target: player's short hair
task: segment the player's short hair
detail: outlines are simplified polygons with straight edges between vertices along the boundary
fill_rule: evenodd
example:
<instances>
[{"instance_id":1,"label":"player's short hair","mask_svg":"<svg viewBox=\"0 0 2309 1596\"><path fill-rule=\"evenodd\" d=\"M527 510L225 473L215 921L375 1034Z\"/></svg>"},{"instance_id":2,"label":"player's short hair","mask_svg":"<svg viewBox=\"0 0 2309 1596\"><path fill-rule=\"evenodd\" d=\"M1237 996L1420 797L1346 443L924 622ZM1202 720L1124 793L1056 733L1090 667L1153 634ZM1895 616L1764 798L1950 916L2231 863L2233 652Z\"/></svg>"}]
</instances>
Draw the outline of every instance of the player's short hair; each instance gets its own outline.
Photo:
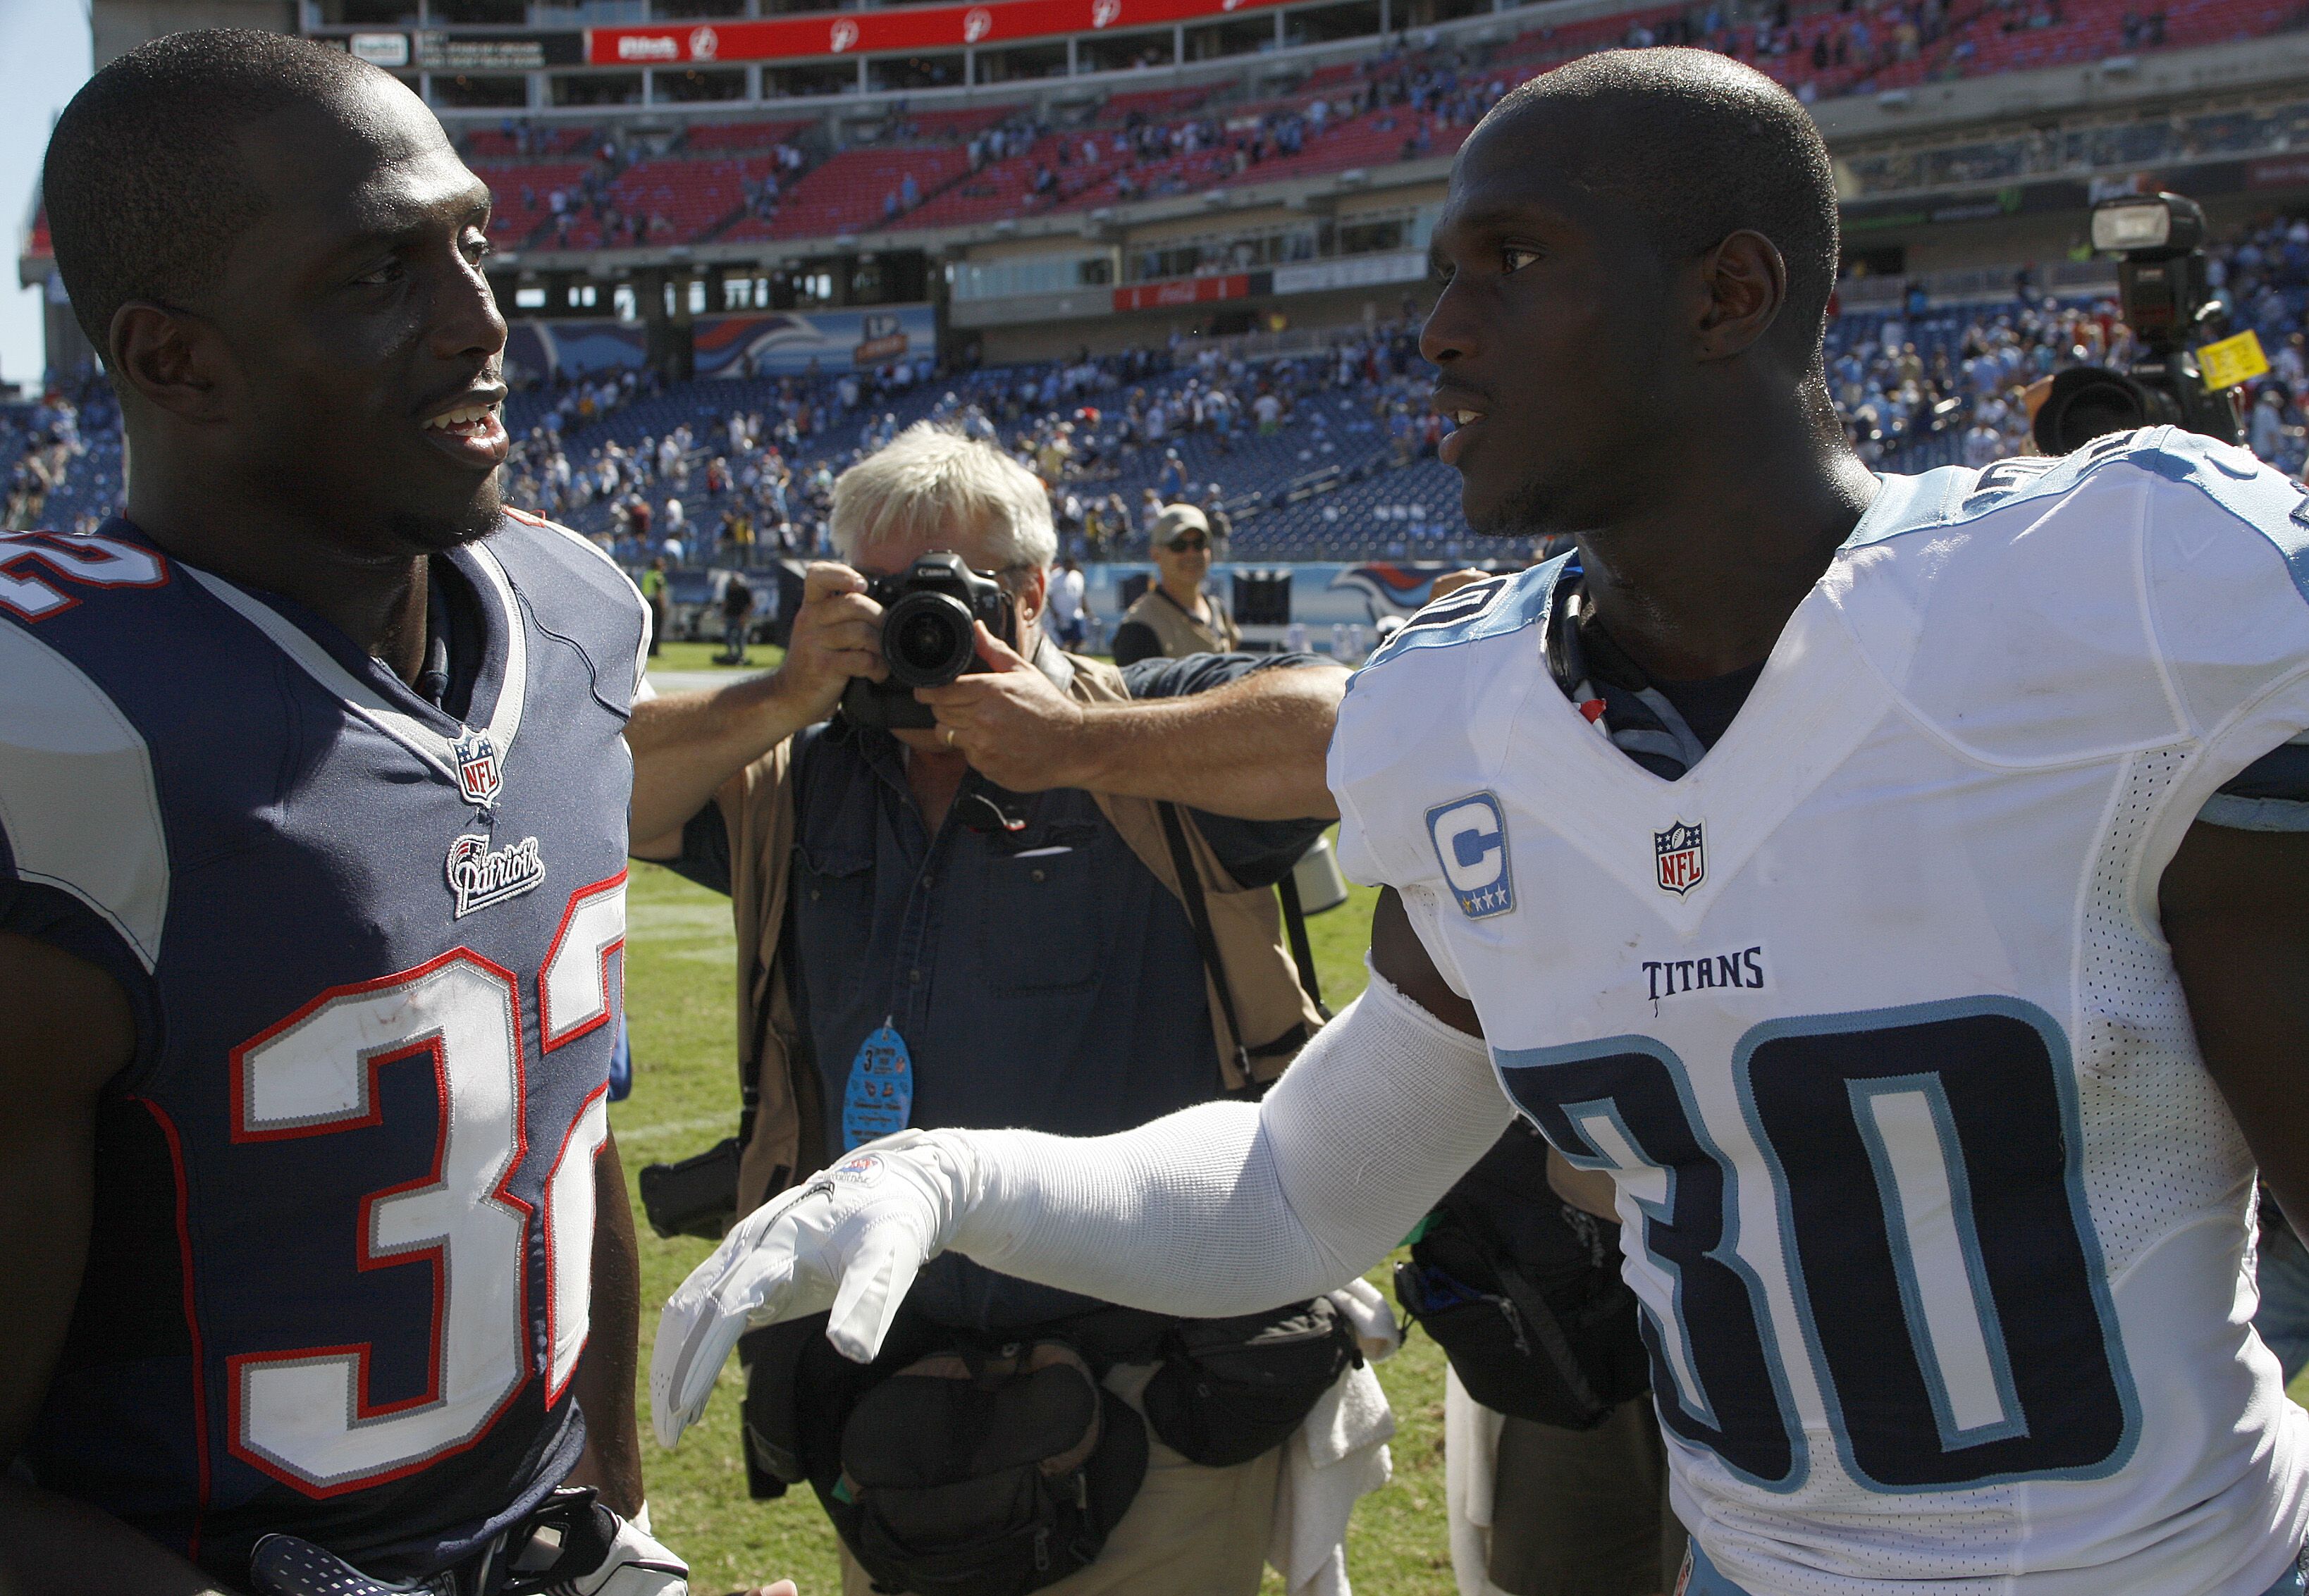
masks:
<instances>
[{"instance_id":1,"label":"player's short hair","mask_svg":"<svg viewBox=\"0 0 2309 1596\"><path fill-rule=\"evenodd\" d=\"M1059 551L1047 493L1040 479L1001 450L932 421L911 425L887 445L843 472L834 485L831 537L840 556L851 561L885 543L921 541L935 548L946 537L975 535L998 570L1047 568Z\"/></svg>"},{"instance_id":2,"label":"player's short hair","mask_svg":"<svg viewBox=\"0 0 2309 1596\"><path fill-rule=\"evenodd\" d=\"M1520 84L1501 99L1485 120L1504 119L1529 108L1560 107L1571 111L1587 141L1576 154L1579 186L1630 208L1669 258L1696 256L1736 230L1753 230L1774 243L1788 272L1786 306L1776 336L1803 339L1815 355L1821 344L1839 263L1838 198L1827 146L1807 110L1786 89L1760 72L1713 52L1684 47L1605 51L1578 59Z\"/></svg>"},{"instance_id":3,"label":"player's short hair","mask_svg":"<svg viewBox=\"0 0 2309 1596\"><path fill-rule=\"evenodd\" d=\"M284 35L238 28L183 31L154 39L104 66L80 90L59 117L47 150L41 189L56 264L80 324L98 351L108 353L109 325L121 305L142 298L182 306L215 285L234 240L266 209L266 197L239 156L234 134L249 123L293 104L332 102L365 74L385 75L344 51Z\"/></svg>"}]
</instances>

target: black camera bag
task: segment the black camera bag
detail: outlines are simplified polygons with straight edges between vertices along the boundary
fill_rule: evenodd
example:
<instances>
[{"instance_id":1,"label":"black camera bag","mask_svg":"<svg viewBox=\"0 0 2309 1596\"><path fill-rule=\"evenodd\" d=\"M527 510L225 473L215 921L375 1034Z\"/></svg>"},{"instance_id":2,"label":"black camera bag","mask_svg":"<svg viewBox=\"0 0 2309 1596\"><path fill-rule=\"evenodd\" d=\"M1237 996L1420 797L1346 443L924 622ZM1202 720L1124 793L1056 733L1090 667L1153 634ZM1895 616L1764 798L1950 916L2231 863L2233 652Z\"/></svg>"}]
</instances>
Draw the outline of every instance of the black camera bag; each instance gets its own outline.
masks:
<instances>
[{"instance_id":1,"label":"black camera bag","mask_svg":"<svg viewBox=\"0 0 2309 1596\"><path fill-rule=\"evenodd\" d=\"M1619 1273L1615 1249L1598 1249L1604 1256L1573 1256L1545 1269L1528 1268L1507 1253L1479 1210L1455 1195L1447 1197L1395 1272L1396 1295L1405 1310L1442 1347L1462 1385L1475 1402L1501 1413L1564 1428L1584 1430L1598 1427L1615 1408L1649 1390L1649 1364L1638 1331L1636 1298Z\"/></svg>"},{"instance_id":2,"label":"black camera bag","mask_svg":"<svg viewBox=\"0 0 2309 1596\"><path fill-rule=\"evenodd\" d=\"M1352 1325L1326 1297L1249 1316L1179 1322L1165 1336L1163 1363L1142 1394L1147 1419L1156 1436L1194 1462L1220 1468L1245 1462L1279 1445L1298 1428L1316 1402L1349 1367L1363 1361Z\"/></svg>"},{"instance_id":3,"label":"black camera bag","mask_svg":"<svg viewBox=\"0 0 2309 1596\"><path fill-rule=\"evenodd\" d=\"M963 1347L931 1354L901 1368L858 1398L841 1430L840 1478L817 1492L843 1541L878 1590L927 1596L1021 1596L1062 1579L1094 1562L1143 1482L1149 1453L1139 1416L1102 1385L1083 1356L1062 1342L1015 1343L990 1353Z\"/></svg>"},{"instance_id":4,"label":"black camera bag","mask_svg":"<svg viewBox=\"0 0 2309 1596\"><path fill-rule=\"evenodd\" d=\"M638 1182L644 1210L652 1229L663 1239L686 1235L718 1241L724 1236L735 1218L737 1187L743 1145L733 1136L702 1152L675 1162L646 1164L639 1172ZM776 1191L783 1183L783 1169L770 1188Z\"/></svg>"}]
</instances>

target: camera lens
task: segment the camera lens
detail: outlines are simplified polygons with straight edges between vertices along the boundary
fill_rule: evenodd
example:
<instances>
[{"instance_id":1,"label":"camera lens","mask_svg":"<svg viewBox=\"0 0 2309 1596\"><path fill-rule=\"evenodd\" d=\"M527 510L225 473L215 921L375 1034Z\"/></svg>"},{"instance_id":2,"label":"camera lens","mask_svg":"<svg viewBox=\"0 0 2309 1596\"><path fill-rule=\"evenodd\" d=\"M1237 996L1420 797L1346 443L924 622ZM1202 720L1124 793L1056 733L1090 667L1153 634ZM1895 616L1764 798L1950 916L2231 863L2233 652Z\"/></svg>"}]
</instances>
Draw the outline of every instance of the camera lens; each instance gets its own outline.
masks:
<instances>
[{"instance_id":1,"label":"camera lens","mask_svg":"<svg viewBox=\"0 0 2309 1596\"><path fill-rule=\"evenodd\" d=\"M883 653L892 678L910 687L940 686L951 681L964 672L975 655L972 615L960 601L941 592L915 592L902 598L886 615L882 635Z\"/></svg>"}]
</instances>

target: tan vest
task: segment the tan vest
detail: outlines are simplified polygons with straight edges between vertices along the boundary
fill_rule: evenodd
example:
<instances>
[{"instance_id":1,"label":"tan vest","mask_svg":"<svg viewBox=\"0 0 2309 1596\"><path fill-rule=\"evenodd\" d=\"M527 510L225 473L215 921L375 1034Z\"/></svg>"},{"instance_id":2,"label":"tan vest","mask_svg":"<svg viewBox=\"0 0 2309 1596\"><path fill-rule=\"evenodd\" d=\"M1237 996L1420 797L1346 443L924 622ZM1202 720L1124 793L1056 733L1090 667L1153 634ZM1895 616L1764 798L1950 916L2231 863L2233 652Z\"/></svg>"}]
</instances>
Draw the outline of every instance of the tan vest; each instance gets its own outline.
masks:
<instances>
[{"instance_id":1,"label":"tan vest","mask_svg":"<svg viewBox=\"0 0 2309 1596\"><path fill-rule=\"evenodd\" d=\"M1239 633L1231 617L1206 595L1214 620L1207 625L1195 619L1155 584L1150 584L1146 591L1125 611L1119 624L1138 622L1153 630L1166 658L1176 659L1197 653L1233 651L1239 643Z\"/></svg>"},{"instance_id":2,"label":"tan vest","mask_svg":"<svg viewBox=\"0 0 2309 1596\"><path fill-rule=\"evenodd\" d=\"M732 907L738 944L738 1037L741 1074L758 1083L755 1118L740 1167L737 1212L741 1217L777 1191L828 1163L820 1078L802 1057L787 964L779 959L797 825L791 741L788 741L730 779L717 792L731 841ZM1224 1083L1231 1091L1275 1080L1324 1020L1301 986L1294 962L1283 940L1276 894L1270 887L1241 887L1225 870L1183 807L1179 813L1244 1040L1249 1069L1241 1068L1215 984L1206 971L1206 1003ZM1179 879L1154 800L1094 793L1094 801L1137 857L1174 896L1180 896ZM1120 670L1105 662L1070 655L1072 697L1085 703L1128 702Z\"/></svg>"}]
</instances>

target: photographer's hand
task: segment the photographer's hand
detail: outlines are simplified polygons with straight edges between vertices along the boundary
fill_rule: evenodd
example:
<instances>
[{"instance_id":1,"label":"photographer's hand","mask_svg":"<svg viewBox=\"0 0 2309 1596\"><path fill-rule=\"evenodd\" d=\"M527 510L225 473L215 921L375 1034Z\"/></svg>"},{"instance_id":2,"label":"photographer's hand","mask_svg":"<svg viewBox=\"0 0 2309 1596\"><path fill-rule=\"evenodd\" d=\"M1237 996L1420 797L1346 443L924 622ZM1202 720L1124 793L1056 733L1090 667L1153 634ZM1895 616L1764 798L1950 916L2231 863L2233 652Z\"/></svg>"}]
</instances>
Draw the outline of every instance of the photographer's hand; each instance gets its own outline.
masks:
<instances>
[{"instance_id":1,"label":"photographer's hand","mask_svg":"<svg viewBox=\"0 0 2309 1596\"><path fill-rule=\"evenodd\" d=\"M881 606L866 596L867 579L849 566L835 562L816 562L807 568L803 602L796 614L785 659L775 674L776 691L810 723L830 716L851 677L883 679L887 674L880 651Z\"/></svg>"},{"instance_id":2,"label":"photographer's hand","mask_svg":"<svg viewBox=\"0 0 2309 1596\"><path fill-rule=\"evenodd\" d=\"M1172 801L1217 815L1259 820L1336 816L1325 773L1326 755L1348 673L1331 663L1254 671L1232 682L1185 696L1121 703L1078 704L981 625L977 650L989 669L915 694L937 714L940 738L990 781L1016 793L1066 789Z\"/></svg>"},{"instance_id":3,"label":"photographer's hand","mask_svg":"<svg viewBox=\"0 0 2309 1596\"><path fill-rule=\"evenodd\" d=\"M785 659L778 670L705 691L670 694L636 702L625 735L636 765L630 814L631 854L640 858L668 859L679 857L684 824L707 803L723 782L801 729L830 716L850 676L886 676L879 651L880 606L865 596L866 579L845 565L826 561L810 565Z\"/></svg>"},{"instance_id":4,"label":"photographer's hand","mask_svg":"<svg viewBox=\"0 0 2309 1596\"><path fill-rule=\"evenodd\" d=\"M965 675L941 687L916 689L916 698L936 713L941 739L988 780L1011 791L1026 792L1084 786L1089 775L1084 734L1087 718L1084 708L1061 693L1040 669L990 634L982 623L977 625L977 652L988 669Z\"/></svg>"}]
</instances>

